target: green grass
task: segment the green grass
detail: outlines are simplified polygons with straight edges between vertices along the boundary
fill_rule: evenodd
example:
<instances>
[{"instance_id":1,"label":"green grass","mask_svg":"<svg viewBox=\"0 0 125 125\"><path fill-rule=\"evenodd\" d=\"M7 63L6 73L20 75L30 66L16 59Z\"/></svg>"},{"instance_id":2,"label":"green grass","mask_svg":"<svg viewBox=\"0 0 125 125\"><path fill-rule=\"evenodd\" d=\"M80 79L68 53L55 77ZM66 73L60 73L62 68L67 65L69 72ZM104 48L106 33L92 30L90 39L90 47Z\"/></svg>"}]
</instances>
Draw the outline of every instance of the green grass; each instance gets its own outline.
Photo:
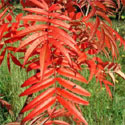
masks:
<instances>
[{"instance_id":1,"label":"green grass","mask_svg":"<svg viewBox=\"0 0 125 125\"><path fill-rule=\"evenodd\" d=\"M92 93L92 97L85 99L89 100L90 104L89 106L82 106L81 105L83 114L86 120L88 121L89 125L124 125L125 123L125 94L124 90L125 90L124 84L124 80L118 76L116 76L117 82L114 87L111 88L113 96L113 99L111 100L106 92L105 86L104 88L103 86L101 90L98 82L97 84L94 78L93 79L88 85L82 84L84 83L79 83L81 86L85 88ZM21 69L13 64L12 62L11 67L11 74L8 73L7 65L6 62L6 58L0 68L0 93L4 95L4 99L9 102L12 106L14 114L14 116L12 116L7 112L6 108L0 107L0 125L5 125L5 123L11 122L15 120L25 101L25 97L21 97L21 98L18 96L23 90L20 86L28 77L24 70L25 69ZM125 29L124 22L120 21L121 22L113 21L113 26L124 38L125 36ZM125 72L125 55L123 48L118 50L120 51L119 56L117 62L121 64L122 66L122 71ZM83 75L84 75L88 73L83 71ZM19 56L18 53L17 56Z\"/></svg>"}]
</instances>

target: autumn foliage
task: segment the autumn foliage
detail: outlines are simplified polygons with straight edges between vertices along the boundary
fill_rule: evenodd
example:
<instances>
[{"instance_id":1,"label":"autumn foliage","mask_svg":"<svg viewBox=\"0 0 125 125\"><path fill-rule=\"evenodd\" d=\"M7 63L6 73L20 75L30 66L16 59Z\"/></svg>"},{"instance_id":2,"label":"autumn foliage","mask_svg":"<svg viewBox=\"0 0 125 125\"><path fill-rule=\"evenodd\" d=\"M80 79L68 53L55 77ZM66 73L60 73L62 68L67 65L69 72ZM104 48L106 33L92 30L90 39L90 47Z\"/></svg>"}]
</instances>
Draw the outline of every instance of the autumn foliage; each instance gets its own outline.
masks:
<instances>
[{"instance_id":1,"label":"autumn foliage","mask_svg":"<svg viewBox=\"0 0 125 125\"><path fill-rule=\"evenodd\" d=\"M96 79L97 83L100 83L100 86L104 85L108 94L112 98L110 87L114 86L115 80L115 73L125 78L124 74L121 70L120 64L115 63L114 61L119 55L117 44L119 40L119 46L125 46L125 41L112 27L112 22L108 16L114 13L115 4L112 0L100 1L90 1L80 0L79 2L76 0L27 0L26 2L22 0L20 2L24 8L25 14L21 13L15 16L13 12L13 6L9 4L9 1L1 0L1 9L3 10L0 14L0 65L1 65L4 59L6 59L9 72L11 72L10 61L22 68L25 68L27 72L33 71L37 71L35 75L29 78L23 83L21 87L28 87L25 91L20 94L20 96L28 96L35 93L39 93L40 94L27 104L21 111L23 113L30 110L32 111L20 122L23 124L30 121L30 124L35 124L36 122L44 125L55 124L69 125L68 121L62 121L57 117L70 117L78 124L83 123L86 125L88 124L84 117L82 111L81 113L80 105L89 105L88 101L81 98L85 96L91 97L91 93L77 84L77 81L81 82L88 85L94 76ZM89 70L89 77L87 78L80 74L80 72L85 70ZM25 55L18 60L14 54L19 52ZM89 4L89 10L87 16L83 9L88 7ZM107 60L104 63L102 56L106 56ZM112 78L112 82L107 80L108 75ZM111 56L112 58L112 62L108 61ZM96 20L91 20L94 16ZM77 9L81 10L78 13ZM18 45L15 48L15 44ZM23 59L23 64L21 63Z\"/></svg>"}]
</instances>

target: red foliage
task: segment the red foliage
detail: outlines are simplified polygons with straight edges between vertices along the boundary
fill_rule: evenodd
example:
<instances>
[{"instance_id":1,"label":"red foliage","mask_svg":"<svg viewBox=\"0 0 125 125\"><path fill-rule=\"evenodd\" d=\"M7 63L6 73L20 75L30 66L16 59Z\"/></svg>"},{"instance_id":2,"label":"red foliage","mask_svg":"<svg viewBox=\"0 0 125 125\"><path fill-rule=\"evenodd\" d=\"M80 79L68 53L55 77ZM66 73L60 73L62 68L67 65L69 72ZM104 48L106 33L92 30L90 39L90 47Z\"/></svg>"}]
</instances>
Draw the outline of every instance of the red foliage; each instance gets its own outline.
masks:
<instances>
[{"instance_id":1,"label":"red foliage","mask_svg":"<svg viewBox=\"0 0 125 125\"><path fill-rule=\"evenodd\" d=\"M0 94L0 105L1 103L2 107L6 107L6 108L11 115L13 115L12 107L11 106L8 102L3 99L2 98L3 95Z\"/></svg>"},{"instance_id":2,"label":"red foliage","mask_svg":"<svg viewBox=\"0 0 125 125\"><path fill-rule=\"evenodd\" d=\"M32 109L32 111L22 120L22 124L27 121L32 120L35 116L36 118L32 123L38 121L42 124L58 124L69 125L65 121L53 120L57 117L62 116L69 116L73 115L73 119L78 123L83 123L87 125L86 121L82 115L79 105L87 105L90 103L77 95L88 96L92 95L88 91L78 85L75 81L79 81L87 84L91 81L94 76L96 79L100 84L100 85L104 84L108 93L112 97L110 86L114 86L111 82L106 79L108 75L112 78L114 83L114 73L118 74L125 78L124 74L122 73L119 65L115 63L105 62L96 55L100 54L104 54L108 58L110 51L113 59L116 59L118 55L118 51L116 42L119 38L120 44L125 46L125 42L121 36L115 31L111 27L112 23L110 19L107 14L110 14L110 8L115 6L112 0L102 2L92 1L80 1L80 4L74 0L61 1L59 0L52 1L44 0L32 0L26 1L26 3L21 0L22 5L25 7L29 6L31 8L26 8L23 10L27 11L26 16L20 14L16 16L16 21L12 23L13 14L11 9L6 8L0 15L1 22L0 26L0 33L1 31L0 40L2 41L0 44L1 55L0 56L0 65L5 57L5 53L7 53L7 65L10 72L10 58L17 65L23 68L27 68L27 72L38 69L41 70L33 76L27 79L22 85L22 87L29 86L20 96L30 95L31 94L42 91L42 93L31 101L21 112L25 112ZM77 6L81 11L83 7L88 5L92 8L89 13L86 17L83 11L75 12ZM21 64L20 61L14 56L15 52L20 52L24 53L24 57L22 57L25 63ZM89 70L90 74L88 80L78 72L86 69ZM95 22L89 20L90 18L95 16L96 18ZM20 43L18 47L14 47L13 44L18 42ZM59 109L60 105L64 107L63 109ZM87 68L82 68L84 64ZM7 13L8 10L11 13ZM19 22L23 20L23 23Z\"/></svg>"}]
</instances>

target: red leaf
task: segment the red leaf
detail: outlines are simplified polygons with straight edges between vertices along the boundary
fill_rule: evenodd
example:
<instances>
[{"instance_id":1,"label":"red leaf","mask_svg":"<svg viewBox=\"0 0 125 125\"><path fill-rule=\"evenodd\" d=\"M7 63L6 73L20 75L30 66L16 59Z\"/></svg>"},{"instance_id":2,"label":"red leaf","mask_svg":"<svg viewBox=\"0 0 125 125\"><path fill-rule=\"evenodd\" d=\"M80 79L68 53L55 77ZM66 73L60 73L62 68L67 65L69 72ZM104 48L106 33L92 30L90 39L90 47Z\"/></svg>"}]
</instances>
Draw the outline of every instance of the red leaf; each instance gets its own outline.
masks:
<instances>
[{"instance_id":1,"label":"red leaf","mask_svg":"<svg viewBox=\"0 0 125 125\"><path fill-rule=\"evenodd\" d=\"M98 57L93 57L93 61L97 61L99 63L103 63L102 59Z\"/></svg>"},{"instance_id":2,"label":"red leaf","mask_svg":"<svg viewBox=\"0 0 125 125\"><path fill-rule=\"evenodd\" d=\"M110 29L116 36L118 41L119 39L120 41L120 47L123 43L125 49L125 40L117 33L119 32L117 32L111 28Z\"/></svg>"},{"instance_id":3,"label":"red leaf","mask_svg":"<svg viewBox=\"0 0 125 125\"><path fill-rule=\"evenodd\" d=\"M41 37L45 37L43 36L47 35L47 33L41 32L37 33L35 33L29 36L23 41L21 41L21 43L19 47L18 47L16 51L18 51L22 48L23 48L29 44L30 44L36 40L37 39Z\"/></svg>"},{"instance_id":4,"label":"red leaf","mask_svg":"<svg viewBox=\"0 0 125 125\"><path fill-rule=\"evenodd\" d=\"M77 12L79 13L76 13L76 19L80 19L82 17L82 13L81 12Z\"/></svg>"},{"instance_id":5,"label":"red leaf","mask_svg":"<svg viewBox=\"0 0 125 125\"><path fill-rule=\"evenodd\" d=\"M88 48L90 43L89 42L85 42L81 44L81 48L85 50L87 48ZM86 54L82 53L80 53L84 55L83 56ZM80 56L82 56L81 54ZM80 58L80 57L79 56L79 58Z\"/></svg>"},{"instance_id":6,"label":"red leaf","mask_svg":"<svg viewBox=\"0 0 125 125\"><path fill-rule=\"evenodd\" d=\"M28 15L23 17L22 16L22 20L26 21L24 20L29 21L40 21L47 22L48 20L48 18L43 16L37 15Z\"/></svg>"},{"instance_id":7,"label":"red leaf","mask_svg":"<svg viewBox=\"0 0 125 125\"><path fill-rule=\"evenodd\" d=\"M106 11L106 7L105 6L102 2L97 1L93 1L95 2L92 2L92 4L98 7L104 9L102 10Z\"/></svg>"},{"instance_id":8,"label":"red leaf","mask_svg":"<svg viewBox=\"0 0 125 125\"><path fill-rule=\"evenodd\" d=\"M7 64L9 72L10 72L10 53L8 53L7 56Z\"/></svg>"},{"instance_id":9,"label":"red leaf","mask_svg":"<svg viewBox=\"0 0 125 125\"><path fill-rule=\"evenodd\" d=\"M33 108L34 108L39 105L43 103L44 103L45 100L49 100L47 99L50 98L56 91L56 89L55 88L52 88L48 89L44 92L42 93L30 102L29 103L27 106L25 106L21 112L25 112Z\"/></svg>"},{"instance_id":10,"label":"red leaf","mask_svg":"<svg viewBox=\"0 0 125 125\"><path fill-rule=\"evenodd\" d=\"M37 39L36 38L35 42L33 42L27 50L25 54L24 61L24 65L25 65L27 60L28 60L29 57L40 44L45 40L47 39L45 37L41 37Z\"/></svg>"},{"instance_id":11,"label":"red leaf","mask_svg":"<svg viewBox=\"0 0 125 125\"><path fill-rule=\"evenodd\" d=\"M99 28L100 21L98 17L96 17L96 21L91 30L90 36L88 41L92 40L97 31L98 26Z\"/></svg>"},{"instance_id":12,"label":"red leaf","mask_svg":"<svg viewBox=\"0 0 125 125\"><path fill-rule=\"evenodd\" d=\"M44 4L46 3L43 3L37 0L33 1L35 0L28 0L30 1L36 5L38 7L42 8L46 10L48 10L48 6L46 5Z\"/></svg>"},{"instance_id":13,"label":"red leaf","mask_svg":"<svg viewBox=\"0 0 125 125\"><path fill-rule=\"evenodd\" d=\"M53 26L49 26L49 29L53 30L53 32L57 33L64 37L62 40L65 40L66 39L73 43L75 45L76 45L76 41L67 33L63 30Z\"/></svg>"},{"instance_id":14,"label":"red leaf","mask_svg":"<svg viewBox=\"0 0 125 125\"><path fill-rule=\"evenodd\" d=\"M25 87L26 86L31 85L40 81L40 73L37 73L37 74L27 79L21 86L21 87ZM54 71L55 70L52 69L48 70L46 73L45 71L44 78L46 79L47 78L51 76L54 72ZM45 77L46 77L46 78L45 78Z\"/></svg>"},{"instance_id":15,"label":"red leaf","mask_svg":"<svg viewBox=\"0 0 125 125\"><path fill-rule=\"evenodd\" d=\"M48 17L48 12L42 9L38 8L25 8L24 10L34 13L43 15L47 15Z\"/></svg>"},{"instance_id":16,"label":"red leaf","mask_svg":"<svg viewBox=\"0 0 125 125\"><path fill-rule=\"evenodd\" d=\"M121 0L121 1L123 5L124 7L125 5L125 0Z\"/></svg>"},{"instance_id":17,"label":"red leaf","mask_svg":"<svg viewBox=\"0 0 125 125\"><path fill-rule=\"evenodd\" d=\"M90 74L88 82L89 83L93 77L93 76L96 72L96 66L95 62L91 60L87 60L86 62L88 65L90 70Z\"/></svg>"},{"instance_id":18,"label":"red leaf","mask_svg":"<svg viewBox=\"0 0 125 125\"><path fill-rule=\"evenodd\" d=\"M63 59L61 63L60 63L62 67L69 67L69 64L67 60L65 59ZM75 69L80 70L79 64L78 66L75 62L72 62L72 67ZM68 70L68 69L67 68L67 70Z\"/></svg>"},{"instance_id":19,"label":"red leaf","mask_svg":"<svg viewBox=\"0 0 125 125\"><path fill-rule=\"evenodd\" d=\"M40 79L36 76L38 75L35 75L31 77L26 80L21 86L21 87L25 87L26 86L31 85L40 81ZM37 72L37 74L38 74L38 73ZM40 73L39 72L39 74L40 74Z\"/></svg>"},{"instance_id":20,"label":"red leaf","mask_svg":"<svg viewBox=\"0 0 125 125\"><path fill-rule=\"evenodd\" d=\"M55 30L52 32L47 33L51 36L53 36L54 40L55 39L61 40L59 41L62 42L70 47L76 52L78 51L77 48L76 48L74 43L73 43L64 36L63 37L61 32L58 32Z\"/></svg>"},{"instance_id":21,"label":"red leaf","mask_svg":"<svg viewBox=\"0 0 125 125\"><path fill-rule=\"evenodd\" d=\"M38 70L36 69L40 69L39 61L37 61L35 62L30 64L27 68L27 72L28 72L35 69Z\"/></svg>"},{"instance_id":22,"label":"red leaf","mask_svg":"<svg viewBox=\"0 0 125 125\"><path fill-rule=\"evenodd\" d=\"M106 90L111 98L112 98L112 96L109 86L106 84L105 83Z\"/></svg>"},{"instance_id":23,"label":"red leaf","mask_svg":"<svg viewBox=\"0 0 125 125\"><path fill-rule=\"evenodd\" d=\"M113 86L114 86L112 83L106 80L103 80L103 83L106 84Z\"/></svg>"},{"instance_id":24,"label":"red leaf","mask_svg":"<svg viewBox=\"0 0 125 125\"><path fill-rule=\"evenodd\" d=\"M16 35L13 37L19 37L24 36L28 34L33 32L42 30L48 28L48 26L46 25L35 25L31 26L27 28L23 29L25 30L18 31Z\"/></svg>"},{"instance_id":25,"label":"red leaf","mask_svg":"<svg viewBox=\"0 0 125 125\"><path fill-rule=\"evenodd\" d=\"M66 49L65 49L63 45L62 45L57 41L53 39L49 39L50 42L59 49L62 54L66 57L70 64L72 64L71 61L69 54Z\"/></svg>"},{"instance_id":26,"label":"red leaf","mask_svg":"<svg viewBox=\"0 0 125 125\"><path fill-rule=\"evenodd\" d=\"M23 15L23 13L19 13L16 17L16 20L18 23Z\"/></svg>"},{"instance_id":27,"label":"red leaf","mask_svg":"<svg viewBox=\"0 0 125 125\"><path fill-rule=\"evenodd\" d=\"M0 41L2 38L4 33L6 32L8 24L3 24L0 28Z\"/></svg>"},{"instance_id":28,"label":"red leaf","mask_svg":"<svg viewBox=\"0 0 125 125\"><path fill-rule=\"evenodd\" d=\"M67 29L71 28L70 27L70 25L69 24L64 22L60 20L55 19L51 19L47 21L50 22L54 24L58 25Z\"/></svg>"},{"instance_id":29,"label":"red leaf","mask_svg":"<svg viewBox=\"0 0 125 125\"><path fill-rule=\"evenodd\" d=\"M103 22L103 26L105 30L105 35L106 33L107 37L109 37L111 49L112 55L114 60L114 57L117 57L116 53L117 55L119 53L118 50L114 36L112 30L112 28L107 25L104 23Z\"/></svg>"},{"instance_id":30,"label":"red leaf","mask_svg":"<svg viewBox=\"0 0 125 125\"><path fill-rule=\"evenodd\" d=\"M68 123L63 121L57 120L53 120L55 121L48 121L43 125L50 125L54 124L63 125L71 125Z\"/></svg>"},{"instance_id":31,"label":"red leaf","mask_svg":"<svg viewBox=\"0 0 125 125\"><path fill-rule=\"evenodd\" d=\"M25 122L29 120L38 115L46 110L55 103L56 99L56 97L52 97L47 100L42 104L37 106L32 112L28 114L29 115L25 117L22 122L24 123Z\"/></svg>"},{"instance_id":32,"label":"red leaf","mask_svg":"<svg viewBox=\"0 0 125 125\"><path fill-rule=\"evenodd\" d=\"M58 73L64 76L77 80L82 82L87 83L87 81L82 75L77 72L74 72L70 70L63 68L61 68L57 70Z\"/></svg>"},{"instance_id":33,"label":"red leaf","mask_svg":"<svg viewBox=\"0 0 125 125\"><path fill-rule=\"evenodd\" d=\"M102 50L103 50L105 43L105 33L103 28L101 28L101 38L100 39L101 43L100 48L98 52Z\"/></svg>"},{"instance_id":34,"label":"red leaf","mask_svg":"<svg viewBox=\"0 0 125 125\"><path fill-rule=\"evenodd\" d=\"M65 116L70 116L70 113L65 110L64 108L61 108L57 110L53 113L51 113L51 118L55 118Z\"/></svg>"},{"instance_id":35,"label":"red leaf","mask_svg":"<svg viewBox=\"0 0 125 125\"><path fill-rule=\"evenodd\" d=\"M0 50L3 48L4 44L0 44Z\"/></svg>"},{"instance_id":36,"label":"red leaf","mask_svg":"<svg viewBox=\"0 0 125 125\"><path fill-rule=\"evenodd\" d=\"M26 90L22 93L19 95L22 96L29 95L33 93L35 93L41 90L43 90L43 89L48 87L55 83L55 79L53 78L48 78L50 79L46 79L38 83L37 83Z\"/></svg>"},{"instance_id":37,"label":"red leaf","mask_svg":"<svg viewBox=\"0 0 125 125\"><path fill-rule=\"evenodd\" d=\"M16 47L8 46L5 48L11 51L15 52L17 49ZM16 52L25 52L27 50L23 49L21 49Z\"/></svg>"},{"instance_id":38,"label":"red leaf","mask_svg":"<svg viewBox=\"0 0 125 125\"><path fill-rule=\"evenodd\" d=\"M17 65L21 67L22 67L22 65L17 59L17 58L10 53L10 55L12 59L13 62Z\"/></svg>"},{"instance_id":39,"label":"red leaf","mask_svg":"<svg viewBox=\"0 0 125 125\"><path fill-rule=\"evenodd\" d=\"M85 119L84 119L82 115L76 108L76 107L69 102L58 96L57 97L57 98L59 102L60 103L69 111L77 118L86 125L88 125L88 124Z\"/></svg>"},{"instance_id":40,"label":"red leaf","mask_svg":"<svg viewBox=\"0 0 125 125\"><path fill-rule=\"evenodd\" d=\"M97 49L89 49L88 52L88 54L93 55L93 54L97 54Z\"/></svg>"},{"instance_id":41,"label":"red leaf","mask_svg":"<svg viewBox=\"0 0 125 125\"><path fill-rule=\"evenodd\" d=\"M50 58L47 57L47 54L48 44L44 44L42 48L41 47L40 56L40 71L41 81L43 79L44 75L44 71L46 68L46 60Z\"/></svg>"},{"instance_id":42,"label":"red leaf","mask_svg":"<svg viewBox=\"0 0 125 125\"><path fill-rule=\"evenodd\" d=\"M75 12L71 11L73 12L69 12L69 17L73 20L75 20L75 14L76 16Z\"/></svg>"},{"instance_id":43,"label":"red leaf","mask_svg":"<svg viewBox=\"0 0 125 125\"><path fill-rule=\"evenodd\" d=\"M85 96L90 96L91 94L86 90L78 85L77 85L74 83L70 81L62 79L63 78L56 78L57 81L64 87L75 93Z\"/></svg>"},{"instance_id":44,"label":"red leaf","mask_svg":"<svg viewBox=\"0 0 125 125\"><path fill-rule=\"evenodd\" d=\"M57 4L52 4L53 5L49 8L49 12L50 11L60 10L62 8Z\"/></svg>"},{"instance_id":45,"label":"red leaf","mask_svg":"<svg viewBox=\"0 0 125 125\"><path fill-rule=\"evenodd\" d=\"M125 79L125 74L120 70L116 70L115 73L116 73L124 79Z\"/></svg>"},{"instance_id":46,"label":"red leaf","mask_svg":"<svg viewBox=\"0 0 125 125\"><path fill-rule=\"evenodd\" d=\"M111 26L112 24L112 23L108 16L104 13L100 11L96 11L96 14L100 16L106 20Z\"/></svg>"},{"instance_id":47,"label":"red leaf","mask_svg":"<svg viewBox=\"0 0 125 125\"><path fill-rule=\"evenodd\" d=\"M48 11L48 5L46 1L45 0L41 0L41 1L43 4L47 9Z\"/></svg>"},{"instance_id":48,"label":"red leaf","mask_svg":"<svg viewBox=\"0 0 125 125\"><path fill-rule=\"evenodd\" d=\"M12 21L12 17L9 13L6 18L10 23Z\"/></svg>"},{"instance_id":49,"label":"red leaf","mask_svg":"<svg viewBox=\"0 0 125 125\"><path fill-rule=\"evenodd\" d=\"M82 52L79 56L77 60L78 62L79 63L84 62L87 58L87 57L86 53Z\"/></svg>"},{"instance_id":50,"label":"red leaf","mask_svg":"<svg viewBox=\"0 0 125 125\"><path fill-rule=\"evenodd\" d=\"M74 94L69 92L64 89L57 88L57 89L61 96L62 96L68 99L69 100L70 100L76 103L84 105L88 105L89 103L89 102L85 100L80 97L79 97Z\"/></svg>"}]
</instances>

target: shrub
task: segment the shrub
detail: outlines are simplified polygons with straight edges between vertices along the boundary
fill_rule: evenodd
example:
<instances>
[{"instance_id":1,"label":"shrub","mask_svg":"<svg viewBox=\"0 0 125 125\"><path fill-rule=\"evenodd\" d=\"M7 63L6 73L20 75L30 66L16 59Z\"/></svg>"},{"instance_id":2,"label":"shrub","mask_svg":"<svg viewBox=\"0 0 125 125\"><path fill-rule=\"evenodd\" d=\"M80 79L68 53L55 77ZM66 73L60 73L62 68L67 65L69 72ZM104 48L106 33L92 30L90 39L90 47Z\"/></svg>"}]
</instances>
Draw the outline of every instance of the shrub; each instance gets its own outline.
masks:
<instances>
[{"instance_id":1,"label":"shrub","mask_svg":"<svg viewBox=\"0 0 125 125\"><path fill-rule=\"evenodd\" d=\"M0 60L0 65L7 53L7 66L10 73L10 59L17 65L29 72L32 70L36 70L37 71L35 75L27 79L22 85L22 87L30 86L19 96L26 96L31 97L35 93L39 94L23 108L19 114L20 115L26 111L33 110L20 122L23 124L29 121L33 124L37 123L44 124L59 124L68 125L68 122L59 120L58 117L70 117L78 124L83 123L87 125L88 124L82 115L80 105L87 105L90 103L84 99L83 100L83 96L91 97L91 93L77 84L79 82L77 81L87 84L95 77L97 82L99 82L101 86L104 85L110 97L113 98L109 87L114 86L115 78L114 74L117 74L124 78L125 78L124 74L121 70L120 64L115 63L114 59L115 60L119 54L116 41L117 43L118 39L120 42L119 46L125 46L125 41L116 31L112 29L112 23L108 16L110 8L113 3L111 0L109 4L97 1L82 1L78 2L74 0L30 0L25 2L21 0L21 2L26 12L25 14L21 13L15 16L13 12L13 6L8 3L8 1L2 1L1 8L3 10L0 14L1 23L0 32L1 32L0 39L1 40L0 47L1 51ZM18 60L14 54L18 52L24 54L24 57L20 57L24 60L23 64ZM89 73L88 79L79 73L83 70L87 70ZM86 16L83 10L84 6L88 6L89 5L90 10ZM107 80L107 76L110 76L113 83ZM104 61L102 56L106 56L107 60L111 61ZM89 20L93 17L95 17L95 20ZM77 8L79 8L80 12L77 12ZM15 47L15 44L19 46Z\"/></svg>"}]
</instances>

